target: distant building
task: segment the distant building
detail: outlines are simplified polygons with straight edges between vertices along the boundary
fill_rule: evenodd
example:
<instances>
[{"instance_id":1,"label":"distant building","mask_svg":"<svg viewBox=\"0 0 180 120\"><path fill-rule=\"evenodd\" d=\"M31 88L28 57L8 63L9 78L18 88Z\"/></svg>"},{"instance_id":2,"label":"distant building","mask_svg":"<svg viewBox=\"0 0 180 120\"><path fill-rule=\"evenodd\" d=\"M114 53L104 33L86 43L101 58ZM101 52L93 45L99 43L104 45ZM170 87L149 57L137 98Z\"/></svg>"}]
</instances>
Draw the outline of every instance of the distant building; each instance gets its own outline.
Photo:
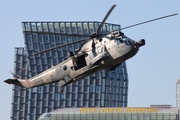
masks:
<instances>
[{"instance_id":1,"label":"distant building","mask_svg":"<svg viewBox=\"0 0 180 120\"><path fill-rule=\"evenodd\" d=\"M180 79L179 79L176 84L176 107L180 109ZM180 117L180 116L179 115L179 117Z\"/></svg>"},{"instance_id":2,"label":"distant building","mask_svg":"<svg viewBox=\"0 0 180 120\"><path fill-rule=\"evenodd\" d=\"M128 76L126 66L125 62L113 71L109 72L108 74L103 71L93 74L76 82L72 84L67 85L64 89L64 93L62 94L59 93L59 86L55 83L34 88L30 89L26 89L16 86L13 87L12 103L11 118L13 120L36 120L43 114L59 108L91 107L127 107L128 85ZM67 59L67 55L69 51L73 51L80 47L80 43L68 46L54 50L43 53L36 56L32 56L33 53L56 46L82 39L82 37L70 36L62 36L55 34L45 34L26 32L25 31L49 32L54 33L84 34L88 35L97 29L100 22L89 21L81 22L22 22L24 36L25 48L16 48L15 55L15 68L14 70L15 74L20 74L21 67L25 69L20 77L24 79L32 77L53 66ZM120 29L120 25L106 23L102 28L102 32L107 32L115 30Z\"/></svg>"},{"instance_id":3,"label":"distant building","mask_svg":"<svg viewBox=\"0 0 180 120\"><path fill-rule=\"evenodd\" d=\"M38 120L81 120L179 120L179 115L178 108L173 107L169 106L164 106L157 105L159 106L147 107L106 107L88 108L64 108L55 110L48 113L46 113L42 114Z\"/></svg>"},{"instance_id":4,"label":"distant building","mask_svg":"<svg viewBox=\"0 0 180 120\"><path fill-rule=\"evenodd\" d=\"M180 110L180 79L179 79L176 84L176 108L177 106Z\"/></svg>"}]
</instances>

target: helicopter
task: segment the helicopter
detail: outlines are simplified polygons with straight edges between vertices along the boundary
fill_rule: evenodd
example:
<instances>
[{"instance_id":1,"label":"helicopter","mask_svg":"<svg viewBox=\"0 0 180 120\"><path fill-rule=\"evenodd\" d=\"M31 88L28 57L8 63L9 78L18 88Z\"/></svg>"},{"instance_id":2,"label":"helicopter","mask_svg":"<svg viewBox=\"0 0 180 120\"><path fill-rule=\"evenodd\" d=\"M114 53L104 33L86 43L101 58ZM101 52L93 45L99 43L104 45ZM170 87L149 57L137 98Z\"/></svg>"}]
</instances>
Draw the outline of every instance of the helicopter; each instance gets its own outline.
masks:
<instances>
[{"instance_id":1,"label":"helicopter","mask_svg":"<svg viewBox=\"0 0 180 120\"><path fill-rule=\"evenodd\" d=\"M75 82L91 74L95 73L99 71L104 70L107 72L114 70L119 66L125 61L131 58L136 55L139 50L139 48L145 45L145 40L141 39L138 41L133 40L125 35L121 30L125 29L146 23L165 18L177 15L177 13L161 17L143 22L136 24L123 28L110 32L105 33L101 33L101 29L103 25L116 5L112 5L112 6L98 27L96 31L91 34L86 38L73 42L61 45L48 49L32 54L35 55L40 54L44 52L45 52L58 48L70 45L77 43L83 42L79 49L74 50L76 54L74 54L71 50L68 54L68 59L56 65L41 73L40 73L35 76L31 78L26 80L17 78L4 80L4 82L27 88L31 88L44 85L58 82L58 84L60 88L60 93L63 93L63 87L67 85L68 84ZM78 34L54 33L46 32L24 31L27 32L31 33L50 34L54 34L70 36L85 36L83 35Z\"/></svg>"}]
</instances>

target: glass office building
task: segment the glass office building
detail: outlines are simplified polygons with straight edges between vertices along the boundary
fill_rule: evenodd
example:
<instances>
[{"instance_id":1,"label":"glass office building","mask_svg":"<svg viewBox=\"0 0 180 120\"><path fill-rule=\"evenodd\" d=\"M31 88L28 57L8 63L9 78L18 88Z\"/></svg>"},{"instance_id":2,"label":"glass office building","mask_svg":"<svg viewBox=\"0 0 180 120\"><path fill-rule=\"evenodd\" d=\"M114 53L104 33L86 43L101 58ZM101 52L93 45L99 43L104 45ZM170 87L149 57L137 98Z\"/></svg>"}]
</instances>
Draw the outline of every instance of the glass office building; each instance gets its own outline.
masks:
<instances>
[{"instance_id":1,"label":"glass office building","mask_svg":"<svg viewBox=\"0 0 180 120\"><path fill-rule=\"evenodd\" d=\"M58 109L54 111L47 113L42 114L38 120L179 120L179 115L178 108L170 107L171 108L161 107L126 107L128 108L120 107L105 107L101 108L68 108Z\"/></svg>"},{"instance_id":2,"label":"glass office building","mask_svg":"<svg viewBox=\"0 0 180 120\"><path fill-rule=\"evenodd\" d=\"M13 85L12 88L12 101L11 106L12 104L11 113L11 119L14 120L22 120L27 119L28 99L29 91L28 89ZM11 74L14 74L14 77L19 77L23 79L27 79L29 77L27 71L28 73L27 69L28 65L27 64L27 58L26 49L25 51L24 47L18 47L20 48L15 48L14 66L14 73Z\"/></svg>"},{"instance_id":3,"label":"glass office building","mask_svg":"<svg viewBox=\"0 0 180 120\"><path fill-rule=\"evenodd\" d=\"M14 89L18 86L13 87L12 115L11 116L12 120L18 120L22 119L29 120L37 120L42 113L46 113L59 108L65 108L88 107L127 107L128 85L128 77L126 67L126 63L124 62L118 67L113 71L106 73L105 71L101 71L84 78L74 83L67 85L64 89L63 95L59 93L59 87L57 83L42 86L29 89L19 88L24 91L21 95L17 95L19 89ZM53 50L34 56L32 56L33 53L56 46L75 41L83 38L84 37L70 36L66 36L58 35L58 33L80 34L85 35L89 35L97 29L100 22L90 21L83 22L22 22L23 33L24 37L25 47L23 48L15 48L25 51L23 55L19 55L17 50L15 53L16 57L20 56L25 58L19 60L15 59L15 63L25 63L25 65L15 66L15 72L22 67L26 66L24 73L22 78L27 78L32 77L53 66L67 59L68 57L68 52L80 48L81 42L76 44L67 46ZM120 29L120 25L105 23L102 28L101 32L109 32L115 30ZM43 34L40 32L50 32L53 34Z\"/></svg>"}]
</instances>

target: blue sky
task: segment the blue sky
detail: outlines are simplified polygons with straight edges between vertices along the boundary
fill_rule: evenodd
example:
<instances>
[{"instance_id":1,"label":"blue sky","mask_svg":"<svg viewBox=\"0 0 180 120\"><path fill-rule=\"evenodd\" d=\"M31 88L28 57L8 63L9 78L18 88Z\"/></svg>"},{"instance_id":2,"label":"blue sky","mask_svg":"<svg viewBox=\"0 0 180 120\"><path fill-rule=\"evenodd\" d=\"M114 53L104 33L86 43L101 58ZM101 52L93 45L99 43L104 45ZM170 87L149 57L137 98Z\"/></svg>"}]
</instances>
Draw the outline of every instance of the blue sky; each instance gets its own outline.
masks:
<instances>
[{"instance_id":1,"label":"blue sky","mask_svg":"<svg viewBox=\"0 0 180 120\"><path fill-rule=\"evenodd\" d=\"M110 23L120 24L124 27L141 22L158 17L175 13L180 13L180 0L155 0L151 1L139 0L134 1L112 0L75 0L60 0L48 1L42 0L34 1L36 0L26 1L20 0L16 1L4 0L0 0L0 38L1 42L0 53L0 77L1 81L0 86L0 94L1 98L0 103L0 112L3 116L4 120L10 119L11 105L12 87L8 87L3 81L8 78L13 77L9 74L9 70L13 70L14 52L14 47L19 47L24 46L23 36L22 32L21 21L92 21L101 21L107 12L113 4L117 4L117 5L107 20ZM151 104L170 104L176 107L176 83L180 76L179 72L180 60L180 32L179 34L180 26L180 15L158 21L157 21L132 28L124 30L123 31L126 35L135 40L138 40L144 38L146 41L146 45L140 49L139 53L134 57L127 61L128 76L129 76L128 106L135 107L135 106L139 107L148 106Z\"/></svg>"}]
</instances>

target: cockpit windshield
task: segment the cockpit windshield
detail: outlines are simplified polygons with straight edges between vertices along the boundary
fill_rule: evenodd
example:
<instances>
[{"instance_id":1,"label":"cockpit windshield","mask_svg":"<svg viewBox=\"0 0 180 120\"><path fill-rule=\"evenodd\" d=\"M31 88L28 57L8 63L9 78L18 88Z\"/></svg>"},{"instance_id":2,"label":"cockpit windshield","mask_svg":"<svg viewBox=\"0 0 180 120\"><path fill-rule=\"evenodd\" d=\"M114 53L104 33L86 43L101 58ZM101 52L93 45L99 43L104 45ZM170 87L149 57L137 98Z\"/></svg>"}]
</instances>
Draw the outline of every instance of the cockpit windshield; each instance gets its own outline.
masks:
<instances>
[{"instance_id":1,"label":"cockpit windshield","mask_svg":"<svg viewBox=\"0 0 180 120\"><path fill-rule=\"evenodd\" d=\"M121 38L116 39L119 45L121 43L131 44L135 43L132 39L124 35L124 36L119 37Z\"/></svg>"},{"instance_id":2,"label":"cockpit windshield","mask_svg":"<svg viewBox=\"0 0 180 120\"><path fill-rule=\"evenodd\" d=\"M131 39L126 36L122 36L122 40L125 41L126 40L128 40Z\"/></svg>"},{"instance_id":3,"label":"cockpit windshield","mask_svg":"<svg viewBox=\"0 0 180 120\"><path fill-rule=\"evenodd\" d=\"M117 40L117 44L125 43L126 44L133 44L136 42L134 41L128 37L124 35L125 34L120 31L116 31L111 33L111 38L112 38L116 40Z\"/></svg>"}]
</instances>

